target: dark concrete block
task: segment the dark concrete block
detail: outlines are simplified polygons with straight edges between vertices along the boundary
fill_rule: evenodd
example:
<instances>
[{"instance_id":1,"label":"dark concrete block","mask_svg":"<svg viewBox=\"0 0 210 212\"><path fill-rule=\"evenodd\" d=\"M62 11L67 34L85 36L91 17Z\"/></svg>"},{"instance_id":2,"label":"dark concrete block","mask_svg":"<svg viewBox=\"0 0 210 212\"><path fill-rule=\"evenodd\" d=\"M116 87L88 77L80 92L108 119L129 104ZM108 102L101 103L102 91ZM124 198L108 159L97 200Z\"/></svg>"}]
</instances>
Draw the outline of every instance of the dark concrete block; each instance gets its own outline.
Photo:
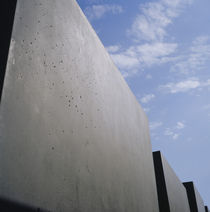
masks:
<instances>
[{"instance_id":1,"label":"dark concrete block","mask_svg":"<svg viewBox=\"0 0 210 212\"><path fill-rule=\"evenodd\" d=\"M208 206L205 206L205 212L209 212Z\"/></svg>"},{"instance_id":2,"label":"dark concrete block","mask_svg":"<svg viewBox=\"0 0 210 212\"><path fill-rule=\"evenodd\" d=\"M158 212L158 205L152 155L147 118L141 107L85 17L75 0L18 0L16 10L3 88L0 112L0 196L4 198L53 211L110 212Z\"/></svg>"},{"instance_id":3,"label":"dark concrete block","mask_svg":"<svg viewBox=\"0 0 210 212\"><path fill-rule=\"evenodd\" d=\"M14 19L15 11L17 0L8 0L4 1L0 1L0 24L2 31L0 34L0 101L1 103L1 98L3 85L5 74L6 67L9 49L13 24Z\"/></svg>"},{"instance_id":4,"label":"dark concrete block","mask_svg":"<svg viewBox=\"0 0 210 212\"><path fill-rule=\"evenodd\" d=\"M8 199L0 198L0 211L3 212L49 212L49 211L39 208L31 206L18 202L13 201Z\"/></svg>"},{"instance_id":5,"label":"dark concrete block","mask_svg":"<svg viewBox=\"0 0 210 212\"><path fill-rule=\"evenodd\" d=\"M185 186L187 192L189 204L190 206L191 212L205 212L205 209L203 201L199 193L195 187L193 182L186 182L182 184Z\"/></svg>"},{"instance_id":6,"label":"dark concrete block","mask_svg":"<svg viewBox=\"0 0 210 212\"><path fill-rule=\"evenodd\" d=\"M159 151L157 152L153 152L153 156L154 162L155 171L157 187L158 198L159 202L159 206L160 212L190 212L190 210L187 195L185 188L170 166L166 160Z\"/></svg>"}]
</instances>

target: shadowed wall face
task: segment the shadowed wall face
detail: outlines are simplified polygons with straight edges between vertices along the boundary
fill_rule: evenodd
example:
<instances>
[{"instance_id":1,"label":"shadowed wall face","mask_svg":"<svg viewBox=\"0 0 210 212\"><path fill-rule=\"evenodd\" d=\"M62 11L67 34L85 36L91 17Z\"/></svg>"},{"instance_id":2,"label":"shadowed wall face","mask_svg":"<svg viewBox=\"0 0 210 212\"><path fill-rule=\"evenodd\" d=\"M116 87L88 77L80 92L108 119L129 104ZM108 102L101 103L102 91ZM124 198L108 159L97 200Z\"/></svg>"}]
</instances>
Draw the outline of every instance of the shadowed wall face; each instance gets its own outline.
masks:
<instances>
[{"instance_id":1,"label":"shadowed wall face","mask_svg":"<svg viewBox=\"0 0 210 212\"><path fill-rule=\"evenodd\" d=\"M0 101L1 103L1 98L3 85L6 68L7 60L9 49L10 42L11 38L12 29L14 18L15 11L16 5L17 0L7 0L5 1L1 1L0 4L0 24L2 31L0 34Z\"/></svg>"},{"instance_id":2,"label":"shadowed wall face","mask_svg":"<svg viewBox=\"0 0 210 212\"><path fill-rule=\"evenodd\" d=\"M187 194L185 188L172 169L166 160L159 151L153 153L154 164L155 170L157 187L159 204L160 212L190 212L190 209L188 201Z\"/></svg>"},{"instance_id":3,"label":"shadowed wall face","mask_svg":"<svg viewBox=\"0 0 210 212\"><path fill-rule=\"evenodd\" d=\"M195 187L193 182L186 182L182 184L185 186L187 192L189 204L190 206L191 212L205 212L205 209L203 201L199 193Z\"/></svg>"},{"instance_id":4,"label":"shadowed wall face","mask_svg":"<svg viewBox=\"0 0 210 212\"><path fill-rule=\"evenodd\" d=\"M75 0L18 0L4 83L0 112L0 196L9 199L53 211L74 211L99 212L107 211L158 212L158 207L155 179L147 118L130 90L80 9Z\"/></svg>"},{"instance_id":5,"label":"shadowed wall face","mask_svg":"<svg viewBox=\"0 0 210 212\"><path fill-rule=\"evenodd\" d=\"M30 206L16 201L12 201L8 199L2 198L0 196L0 211L3 212L49 212L49 211L39 208Z\"/></svg>"}]
</instances>

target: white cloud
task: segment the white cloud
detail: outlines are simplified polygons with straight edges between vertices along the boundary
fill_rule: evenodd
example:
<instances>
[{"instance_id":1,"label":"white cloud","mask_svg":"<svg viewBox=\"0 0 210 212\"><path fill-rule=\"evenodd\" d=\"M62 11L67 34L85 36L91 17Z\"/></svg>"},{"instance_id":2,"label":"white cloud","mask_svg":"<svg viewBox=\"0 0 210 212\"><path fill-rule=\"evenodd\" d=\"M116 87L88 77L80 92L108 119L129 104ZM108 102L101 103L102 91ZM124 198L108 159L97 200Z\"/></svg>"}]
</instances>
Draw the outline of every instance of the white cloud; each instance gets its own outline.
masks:
<instances>
[{"instance_id":1,"label":"white cloud","mask_svg":"<svg viewBox=\"0 0 210 212\"><path fill-rule=\"evenodd\" d=\"M186 92L192 89L198 88L200 86L200 82L197 80L185 80L187 81L183 81L176 83L169 83L164 86L166 88L170 91L170 93Z\"/></svg>"},{"instance_id":2,"label":"white cloud","mask_svg":"<svg viewBox=\"0 0 210 212\"><path fill-rule=\"evenodd\" d=\"M146 77L146 79L149 79L147 80L152 79L152 75L151 74L147 74Z\"/></svg>"},{"instance_id":3,"label":"white cloud","mask_svg":"<svg viewBox=\"0 0 210 212\"><path fill-rule=\"evenodd\" d=\"M136 53L138 57L139 61L143 67L145 66L150 67L151 65L165 63L169 61L170 61L169 55L175 52L177 45L176 43L167 43L158 42L149 44L148 43L134 47L133 48Z\"/></svg>"},{"instance_id":4,"label":"white cloud","mask_svg":"<svg viewBox=\"0 0 210 212\"><path fill-rule=\"evenodd\" d=\"M160 89L165 91L169 93L172 93L187 92L193 89L201 89L201 88L210 86L210 79L204 82L199 80L200 79L189 79L175 83L169 83L165 85L160 86Z\"/></svg>"},{"instance_id":5,"label":"white cloud","mask_svg":"<svg viewBox=\"0 0 210 212\"><path fill-rule=\"evenodd\" d=\"M133 69L143 70L146 67L150 67L153 65L158 65L169 62L175 58L171 57L170 59L169 55L175 52L177 47L177 43L167 43L155 42L157 43L146 44L131 46L126 50L124 51L112 53L110 55L118 68L122 71L127 72L131 72L131 74ZM113 46L111 49L112 51L114 50L118 51L117 46ZM127 75L130 76L130 74Z\"/></svg>"},{"instance_id":6,"label":"white cloud","mask_svg":"<svg viewBox=\"0 0 210 212\"><path fill-rule=\"evenodd\" d=\"M179 134L175 133L172 137L173 140L176 140L179 136Z\"/></svg>"},{"instance_id":7,"label":"white cloud","mask_svg":"<svg viewBox=\"0 0 210 212\"><path fill-rule=\"evenodd\" d=\"M178 16L182 10L184 6L191 3L191 1L187 0L158 0L160 1L145 3L140 5L140 13L136 18L132 25L131 29L129 31L128 29L128 34L133 35L136 39L140 40L153 41L162 41L165 37L167 35L166 28L169 24L171 24L173 19Z\"/></svg>"},{"instance_id":8,"label":"white cloud","mask_svg":"<svg viewBox=\"0 0 210 212\"><path fill-rule=\"evenodd\" d=\"M146 95L140 99L140 102L143 103L147 103L156 97L155 96L154 94L149 94L147 95Z\"/></svg>"},{"instance_id":9,"label":"white cloud","mask_svg":"<svg viewBox=\"0 0 210 212\"><path fill-rule=\"evenodd\" d=\"M177 122L176 129L180 129L178 130L185 128L185 124L182 122Z\"/></svg>"},{"instance_id":10,"label":"white cloud","mask_svg":"<svg viewBox=\"0 0 210 212\"><path fill-rule=\"evenodd\" d=\"M204 105L203 108L203 110L207 110L210 109L210 104L206 105Z\"/></svg>"},{"instance_id":11,"label":"white cloud","mask_svg":"<svg viewBox=\"0 0 210 212\"><path fill-rule=\"evenodd\" d=\"M117 54L110 54L110 55L118 68L121 69L130 69L137 68L139 64L139 59L134 56L129 55L125 53L121 53Z\"/></svg>"},{"instance_id":12,"label":"white cloud","mask_svg":"<svg viewBox=\"0 0 210 212\"><path fill-rule=\"evenodd\" d=\"M160 1L145 3L140 5L140 12L136 17L131 27L128 31L128 35L135 38L135 45L131 45L127 49L119 51L110 51L113 59L118 68L119 68L125 77L131 76L149 67L166 63L178 60L173 54L177 51L178 44L176 43L165 42L164 40L167 34L166 29L167 26L172 23L173 19L179 15L185 5L192 3L190 0L158 0ZM148 43L142 43L142 41L146 41ZM136 42L141 42L141 44L136 44Z\"/></svg>"},{"instance_id":13,"label":"white cloud","mask_svg":"<svg viewBox=\"0 0 210 212\"><path fill-rule=\"evenodd\" d=\"M207 110L210 109L210 104L206 104L208 105L204 105L202 108L203 110Z\"/></svg>"},{"instance_id":14,"label":"white cloud","mask_svg":"<svg viewBox=\"0 0 210 212\"><path fill-rule=\"evenodd\" d=\"M165 136L169 136L170 137L174 140L175 140L181 135L179 134L178 133L173 131L173 129L167 128L166 128L164 134Z\"/></svg>"},{"instance_id":15,"label":"white cloud","mask_svg":"<svg viewBox=\"0 0 210 212\"><path fill-rule=\"evenodd\" d=\"M171 71L180 74L185 74L185 75L194 73L205 68L207 68L205 65L208 60L209 62L210 54L210 37L208 36L199 36L192 42L192 46L188 51L186 54L182 54L178 59L175 64L171 67Z\"/></svg>"},{"instance_id":16,"label":"white cloud","mask_svg":"<svg viewBox=\"0 0 210 212\"><path fill-rule=\"evenodd\" d=\"M178 121L175 126L170 128L166 128L164 132L164 135L170 137L174 140L176 140L180 135L180 130L183 130L185 127L184 121Z\"/></svg>"},{"instance_id":17,"label":"white cloud","mask_svg":"<svg viewBox=\"0 0 210 212\"><path fill-rule=\"evenodd\" d=\"M143 108L144 112L148 113L150 110L150 108Z\"/></svg>"},{"instance_id":18,"label":"white cloud","mask_svg":"<svg viewBox=\"0 0 210 212\"><path fill-rule=\"evenodd\" d=\"M103 5L93 5L86 8L85 8L84 12L88 19L90 20L99 19L103 17L106 13L119 14L123 12L123 8L119 5L101 4Z\"/></svg>"},{"instance_id":19,"label":"white cloud","mask_svg":"<svg viewBox=\"0 0 210 212\"><path fill-rule=\"evenodd\" d=\"M166 128L165 133L164 131L164 135L169 136L174 134L171 130L170 128Z\"/></svg>"},{"instance_id":20,"label":"white cloud","mask_svg":"<svg viewBox=\"0 0 210 212\"><path fill-rule=\"evenodd\" d=\"M107 46L106 49L109 53L115 53L119 51L120 50L120 46L118 45L110 45L112 46Z\"/></svg>"},{"instance_id":21,"label":"white cloud","mask_svg":"<svg viewBox=\"0 0 210 212\"><path fill-rule=\"evenodd\" d=\"M149 126L151 131L156 129L162 126L164 124L161 122L151 122Z\"/></svg>"}]
</instances>

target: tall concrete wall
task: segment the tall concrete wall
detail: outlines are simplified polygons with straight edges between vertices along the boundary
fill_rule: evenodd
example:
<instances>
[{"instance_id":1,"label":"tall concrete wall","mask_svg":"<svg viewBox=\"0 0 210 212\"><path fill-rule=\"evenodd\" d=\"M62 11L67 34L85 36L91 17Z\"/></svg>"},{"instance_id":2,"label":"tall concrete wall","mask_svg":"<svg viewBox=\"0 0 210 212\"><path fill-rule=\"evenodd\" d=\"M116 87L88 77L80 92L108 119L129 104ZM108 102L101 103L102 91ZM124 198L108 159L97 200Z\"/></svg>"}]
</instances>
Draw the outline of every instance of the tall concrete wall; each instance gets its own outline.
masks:
<instances>
[{"instance_id":1,"label":"tall concrete wall","mask_svg":"<svg viewBox=\"0 0 210 212\"><path fill-rule=\"evenodd\" d=\"M153 152L154 165L155 169L157 188L159 204L160 212L190 212L190 209L187 196L186 190L185 188L168 163L161 153L159 151L157 152Z\"/></svg>"},{"instance_id":2,"label":"tall concrete wall","mask_svg":"<svg viewBox=\"0 0 210 212\"><path fill-rule=\"evenodd\" d=\"M8 54L11 36L13 23L14 19L15 10L16 6L16 0L9 0L5 1L0 1L0 24L2 31L2 33L0 33L0 103L1 101L1 97L3 85L4 78L6 69L7 61Z\"/></svg>"},{"instance_id":3,"label":"tall concrete wall","mask_svg":"<svg viewBox=\"0 0 210 212\"><path fill-rule=\"evenodd\" d=\"M186 182L184 183L183 183L186 189L188 197L189 204L190 206L191 212L205 212L205 207L202 199L193 182Z\"/></svg>"},{"instance_id":4,"label":"tall concrete wall","mask_svg":"<svg viewBox=\"0 0 210 212\"><path fill-rule=\"evenodd\" d=\"M147 118L140 106L80 9L75 0L18 0L17 5L1 102L0 115L0 197L53 211L64 211L101 212L105 211L120 212L158 212L158 206L155 179Z\"/></svg>"}]
</instances>

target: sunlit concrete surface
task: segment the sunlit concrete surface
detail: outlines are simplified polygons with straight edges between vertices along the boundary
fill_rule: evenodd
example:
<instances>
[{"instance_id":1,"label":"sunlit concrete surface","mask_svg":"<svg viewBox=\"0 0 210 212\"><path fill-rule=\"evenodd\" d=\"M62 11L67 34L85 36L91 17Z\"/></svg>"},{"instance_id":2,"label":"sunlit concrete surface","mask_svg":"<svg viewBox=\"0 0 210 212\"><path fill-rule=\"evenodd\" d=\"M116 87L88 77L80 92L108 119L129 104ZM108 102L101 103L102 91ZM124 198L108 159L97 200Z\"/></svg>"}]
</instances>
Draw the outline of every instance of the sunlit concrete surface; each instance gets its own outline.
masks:
<instances>
[{"instance_id":1,"label":"sunlit concrete surface","mask_svg":"<svg viewBox=\"0 0 210 212\"><path fill-rule=\"evenodd\" d=\"M155 179L147 118L142 109L114 64L95 33L77 4L75 0L18 0L17 5L1 101L0 116L0 197L7 198L24 204L38 207L53 211L110 212L158 212L158 206Z\"/></svg>"}]
</instances>

